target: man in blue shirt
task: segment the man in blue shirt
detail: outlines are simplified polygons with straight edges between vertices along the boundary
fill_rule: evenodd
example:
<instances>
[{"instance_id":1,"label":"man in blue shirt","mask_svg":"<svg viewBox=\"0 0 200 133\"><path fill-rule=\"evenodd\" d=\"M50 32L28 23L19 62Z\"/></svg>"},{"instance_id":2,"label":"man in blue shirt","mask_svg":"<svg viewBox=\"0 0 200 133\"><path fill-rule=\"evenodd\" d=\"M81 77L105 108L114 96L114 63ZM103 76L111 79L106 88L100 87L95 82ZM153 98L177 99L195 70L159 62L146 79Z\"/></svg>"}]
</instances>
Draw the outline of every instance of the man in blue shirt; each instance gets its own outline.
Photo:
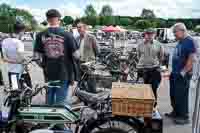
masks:
<instances>
[{"instance_id":1,"label":"man in blue shirt","mask_svg":"<svg viewBox=\"0 0 200 133\"><path fill-rule=\"evenodd\" d=\"M188 35L186 27L183 23L176 23L174 27L174 33L177 40L179 41L175 49L172 59L172 71L170 77L170 93L171 103L173 110L171 113L165 115L171 118L174 118L174 122L177 124L181 124L181 125L189 123L189 113L188 100L189 94L190 80L192 76L192 68L194 60L194 55L196 51L196 47L193 39Z\"/></svg>"}]
</instances>

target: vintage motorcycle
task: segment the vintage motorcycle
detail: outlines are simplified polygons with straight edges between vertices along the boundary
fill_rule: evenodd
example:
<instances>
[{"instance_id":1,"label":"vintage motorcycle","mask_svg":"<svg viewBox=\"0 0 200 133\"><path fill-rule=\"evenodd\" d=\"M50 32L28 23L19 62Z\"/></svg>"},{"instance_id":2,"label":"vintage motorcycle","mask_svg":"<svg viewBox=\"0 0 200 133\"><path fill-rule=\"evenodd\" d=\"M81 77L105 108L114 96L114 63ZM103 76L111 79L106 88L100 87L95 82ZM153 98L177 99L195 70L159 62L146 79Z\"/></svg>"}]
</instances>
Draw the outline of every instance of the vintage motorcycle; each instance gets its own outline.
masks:
<instances>
[{"instance_id":1,"label":"vintage motorcycle","mask_svg":"<svg viewBox=\"0 0 200 133\"><path fill-rule=\"evenodd\" d=\"M116 129L125 131L133 133L137 133L137 128L135 128L135 125L132 120L126 119L123 117L116 117L112 116L111 109L111 99L109 93L103 92L99 94L92 94L85 91L81 89L81 84L85 77L84 75L75 90L76 95L85 105L75 105L71 106L67 105L57 105L53 106L43 105L32 105L32 98L37 95L43 90L46 90L49 84L37 85L34 90L28 86L23 81L20 89L14 90L7 90L7 96L4 102L3 108L0 114L0 133L13 133L11 132L19 133L28 133L32 131L40 129L44 129L58 131L62 131L78 133L78 132L83 133L97 133L103 130L109 130ZM123 129L122 127L118 126L120 122L128 128Z\"/></svg>"}]
</instances>

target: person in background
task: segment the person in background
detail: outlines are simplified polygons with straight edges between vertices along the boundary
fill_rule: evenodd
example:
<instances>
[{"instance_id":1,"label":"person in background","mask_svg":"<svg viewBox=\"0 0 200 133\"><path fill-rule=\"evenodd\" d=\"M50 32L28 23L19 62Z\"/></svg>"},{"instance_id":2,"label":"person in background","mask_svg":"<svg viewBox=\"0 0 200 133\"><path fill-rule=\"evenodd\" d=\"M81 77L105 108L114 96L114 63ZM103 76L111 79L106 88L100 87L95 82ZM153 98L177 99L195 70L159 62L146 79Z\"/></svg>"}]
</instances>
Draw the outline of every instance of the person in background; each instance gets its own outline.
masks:
<instances>
[{"instance_id":1,"label":"person in background","mask_svg":"<svg viewBox=\"0 0 200 133\"><path fill-rule=\"evenodd\" d=\"M7 38L2 41L2 45L3 61L8 64L7 65L8 75L10 87L11 87L14 89L18 89L20 86L19 82L20 76L21 76L24 69L23 64L25 58L24 57L24 43L20 40L21 36L24 32L25 30L25 26L22 22L18 21L14 24L14 33L10 35L12 36Z\"/></svg>"},{"instance_id":2,"label":"person in background","mask_svg":"<svg viewBox=\"0 0 200 133\"><path fill-rule=\"evenodd\" d=\"M196 46L195 42L192 37L188 34L185 24L181 23L177 23L176 25L175 23L173 30L174 30L174 34L177 40L179 41L174 51L174 53L172 59L172 71L170 77L170 96L171 100L172 112L164 114L168 117L173 118L175 123L177 124L181 124L181 125L189 123L189 107L188 102L190 82L192 75L192 71L194 59L194 57L196 50Z\"/></svg>"},{"instance_id":3,"label":"person in background","mask_svg":"<svg viewBox=\"0 0 200 133\"><path fill-rule=\"evenodd\" d=\"M82 22L79 22L77 25L77 30L78 28L79 35L76 39L78 43L78 45L80 52L80 56L81 56L80 60L84 62L91 61L91 59L95 59L97 57L98 53L98 49L97 42L95 36L91 35L92 34L87 33L87 25Z\"/></svg>"},{"instance_id":4,"label":"person in background","mask_svg":"<svg viewBox=\"0 0 200 133\"><path fill-rule=\"evenodd\" d=\"M87 25L82 22L79 22L77 25L77 30L78 28L79 35L76 39L78 46L77 46L79 50L80 54L80 58L79 62L80 64L86 62L91 61L95 59L96 59L96 58L98 54L98 49L97 42L95 36L91 35L92 34L87 33ZM87 82L88 86L88 90L87 91L92 93L96 93L96 82L94 78L90 77L89 77Z\"/></svg>"},{"instance_id":5,"label":"person in background","mask_svg":"<svg viewBox=\"0 0 200 133\"><path fill-rule=\"evenodd\" d=\"M74 74L74 58L79 58L80 56L75 46L77 45L75 40L71 33L67 32L65 32L63 28L60 27L60 20L61 16L59 12L55 9L51 9L47 11L46 15L49 25L48 29L44 31L37 34L36 39L34 50L36 60L38 60L38 65L40 65L44 70L46 74L46 80L49 84L49 86L47 94L47 103L50 105L57 104L61 105L65 104L65 101L68 91L69 84L75 79Z\"/></svg>"},{"instance_id":6,"label":"person in background","mask_svg":"<svg viewBox=\"0 0 200 133\"><path fill-rule=\"evenodd\" d=\"M139 62L138 61L137 67L139 71L139 75L142 75L144 80L144 83L147 84L151 84L152 89L155 97L157 101L157 91L161 81L161 76L160 69L161 63L163 59L163 49L161 45L158 41L154 40L156 32L154 29L150 28L151 29L147 29L144 34L144 39L141 44L138 45L137 50ZM157 102L156 102L155 107L157 104Z\"/></svg>"}]
</instances>

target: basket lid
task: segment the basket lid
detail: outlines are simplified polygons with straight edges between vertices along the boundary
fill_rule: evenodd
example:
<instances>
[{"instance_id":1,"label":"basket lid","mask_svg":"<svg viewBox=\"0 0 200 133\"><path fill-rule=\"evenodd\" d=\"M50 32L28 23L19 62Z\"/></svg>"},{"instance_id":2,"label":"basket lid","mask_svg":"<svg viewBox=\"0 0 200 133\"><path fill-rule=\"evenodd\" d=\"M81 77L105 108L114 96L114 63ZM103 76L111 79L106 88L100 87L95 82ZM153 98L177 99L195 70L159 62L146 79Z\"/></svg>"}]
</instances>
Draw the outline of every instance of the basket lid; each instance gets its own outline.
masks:
<instances>
[{"instance_id":1,"label":"basket lid","mask_svg":"<svg viewBox=\"0 0 200 133\"><path fill-rule=\"evenodd\" d=\"M146 84L133 84L135 85L128 83L113 83L112 88L112 98L125 98L130 99L147 100L155 100L155 98L151 88L150 85Z\"/></svg>"}]
</instances>

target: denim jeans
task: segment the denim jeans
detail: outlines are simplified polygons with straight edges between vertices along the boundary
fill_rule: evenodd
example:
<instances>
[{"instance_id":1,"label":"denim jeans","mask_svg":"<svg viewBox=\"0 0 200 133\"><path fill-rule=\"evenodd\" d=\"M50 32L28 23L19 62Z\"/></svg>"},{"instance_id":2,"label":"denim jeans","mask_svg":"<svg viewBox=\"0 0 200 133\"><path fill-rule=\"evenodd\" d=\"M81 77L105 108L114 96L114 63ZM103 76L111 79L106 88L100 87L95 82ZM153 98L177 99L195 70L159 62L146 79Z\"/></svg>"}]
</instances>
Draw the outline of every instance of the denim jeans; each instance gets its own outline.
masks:
<instances>
[{"instance_id":1,"label":"denim jeans","mask_svg":"<svg viewBox=\"0 0 200 133\"><path fill-rule=\"evenodd\" d=\"M190 82L191 76L187 75L184 77L179 74L172 73L170 77L170 93L171 103L173 110L179 118L180 117L188 117L189 111L189 107L188 103L189 97L189 92Z\"/></svg>"},{"instance_id":2,"label":"denim jeans","mask_svg":"<svg viewBox=\"0 0 200 133\"><path fill-rule=\"evenodd\" d=\"M47 96L47 104L50 105L63 105L65 104L65 100L68 93L69 83L69 81L65 80L67 81L62 81L62 84L59 86L53 86L53 85L48 87Z\"/></svg>"}]
</instances>

